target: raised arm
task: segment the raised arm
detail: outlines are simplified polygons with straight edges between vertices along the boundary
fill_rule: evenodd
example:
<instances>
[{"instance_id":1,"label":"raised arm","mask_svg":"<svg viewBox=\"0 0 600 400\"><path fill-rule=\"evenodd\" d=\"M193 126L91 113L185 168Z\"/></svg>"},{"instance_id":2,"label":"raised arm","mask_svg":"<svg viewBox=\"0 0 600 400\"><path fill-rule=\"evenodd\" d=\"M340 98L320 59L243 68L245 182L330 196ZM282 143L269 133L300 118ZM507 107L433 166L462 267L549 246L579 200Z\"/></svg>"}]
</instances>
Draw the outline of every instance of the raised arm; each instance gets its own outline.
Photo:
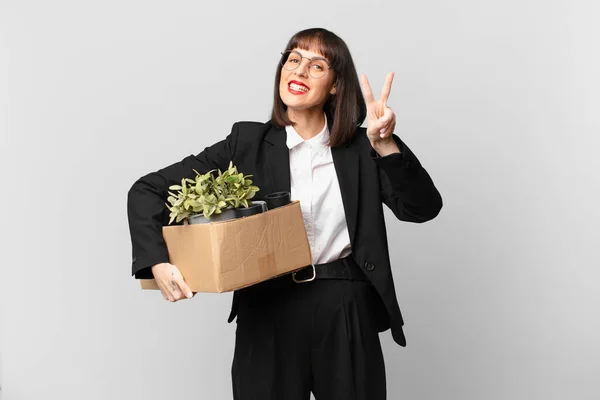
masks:
<instances>
[{"instance_id":1,"label":"raised arm","mask_svg":"<svg viewBox=\"0 0 600 400\"><path fill-rule=\"evenodd\" d=\"M411 222L424 222L435 218L439 213L442 207L442 198L429 175L415 155L397 135L392 134L393 139L400 150L400 153L391 153L381 158L375 150L371 149L371 157L379 168L381 195L382 200L399 220Z\"/></svg>"},{"instance_id":2,"label":"raised arm","mask_svg":"<svg viewBox=\"0 0 600 400\"><path fill-rule=\"evenodd\" d=\"M417 222L423 222L433 219L440 211L442 207L442 199L432 180L415 155L401 140L394 132L396 125L395 114L387 104L395 74L391 71L387 76L379 99L375 99L367 77L363 74L361 78L361 84L367 108L367 126L366 133L371 145L371 157L379 168L381 193L382 200L394 213L397 218L404 221Z\"/></svg>"}]
</instances>

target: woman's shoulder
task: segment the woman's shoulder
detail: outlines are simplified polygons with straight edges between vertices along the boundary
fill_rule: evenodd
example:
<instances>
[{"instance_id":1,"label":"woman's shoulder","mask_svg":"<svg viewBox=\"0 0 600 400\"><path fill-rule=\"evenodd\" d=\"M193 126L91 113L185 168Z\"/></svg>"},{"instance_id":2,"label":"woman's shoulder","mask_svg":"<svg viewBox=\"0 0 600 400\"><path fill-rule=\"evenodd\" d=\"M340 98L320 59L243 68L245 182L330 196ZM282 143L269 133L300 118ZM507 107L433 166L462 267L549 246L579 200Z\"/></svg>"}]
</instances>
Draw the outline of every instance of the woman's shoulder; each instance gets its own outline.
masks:
<instances>
[{"instance_id":1,"label":"woman's shoulder","mask_svg":"<svg viewBox=\"0 0 600 400\"><path fill-rule=\"evenodd\" d=\"M271 120L265 122L253 121L239 121L234 123L232 130L236 135L238 141L247 142L258 142L262 141L266 134L271 130L272 126Z\"/></svg>"},{"instance_id":2,"label":"woman's shoulder","mask_svg":"<svg viewBox=\"0 0 600 400\"><path fill-rule=\"evenodd\" d=\"M241 131L249 131L251 132L256 131L260 132L271 127L271 120L265 122L255 121L238 121L234 123L234 127Z\"/></svg>"}]
</instances>

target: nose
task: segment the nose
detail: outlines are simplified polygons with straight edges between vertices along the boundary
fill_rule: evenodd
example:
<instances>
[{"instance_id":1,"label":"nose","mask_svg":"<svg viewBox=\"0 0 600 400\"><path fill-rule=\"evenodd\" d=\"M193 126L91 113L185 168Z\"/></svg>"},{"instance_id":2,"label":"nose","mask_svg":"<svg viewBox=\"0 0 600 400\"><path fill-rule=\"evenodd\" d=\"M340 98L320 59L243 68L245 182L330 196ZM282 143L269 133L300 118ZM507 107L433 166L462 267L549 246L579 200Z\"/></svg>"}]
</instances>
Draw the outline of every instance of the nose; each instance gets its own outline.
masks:
<instances>
[{"instance_id":1,"label":"nose","mask_svg":"<svg viewBox=\"0 0 600 400\"><path fill-rule=\"evenodd\" d=\"M294 70L294 74L305 77L306 79L308 76L308 67L310 63L310 60L308 60L302 59L302 60L299 66Z\"/></svg>"}]
</instances>

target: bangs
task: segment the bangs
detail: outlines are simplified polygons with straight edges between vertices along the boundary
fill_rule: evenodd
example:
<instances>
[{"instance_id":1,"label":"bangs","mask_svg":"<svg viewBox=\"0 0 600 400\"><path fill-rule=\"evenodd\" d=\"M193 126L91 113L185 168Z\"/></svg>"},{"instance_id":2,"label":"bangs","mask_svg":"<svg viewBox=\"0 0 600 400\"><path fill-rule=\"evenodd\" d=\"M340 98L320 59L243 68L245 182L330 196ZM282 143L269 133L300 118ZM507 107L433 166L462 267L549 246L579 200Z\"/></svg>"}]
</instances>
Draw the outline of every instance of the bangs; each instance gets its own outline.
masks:
<instances>
[{"instance_id":1,"label":"bangs","mask_svg":"<svg viewBox=\"0 0 600 400\"><path fill-rule=\"evenodd\" d=\"M327 36L326 32L318 30L307 30L300 32L290 39L286 50L291 50L296 48L319 53L326 58L334 69L336 68L336 60L337 58L334 50L335 46L335 38Z\"/></svg>"}]
</instances>

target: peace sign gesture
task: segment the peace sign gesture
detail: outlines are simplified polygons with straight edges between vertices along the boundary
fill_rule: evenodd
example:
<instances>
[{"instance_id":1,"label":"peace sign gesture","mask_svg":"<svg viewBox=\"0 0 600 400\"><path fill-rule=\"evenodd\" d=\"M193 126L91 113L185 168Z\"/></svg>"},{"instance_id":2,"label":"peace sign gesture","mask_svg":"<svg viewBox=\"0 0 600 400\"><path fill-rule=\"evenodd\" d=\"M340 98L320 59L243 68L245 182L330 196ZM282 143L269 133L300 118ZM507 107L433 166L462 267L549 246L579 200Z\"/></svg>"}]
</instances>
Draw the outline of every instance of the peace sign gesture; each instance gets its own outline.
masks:
<instances>
[{"instance_id":1,"label":"peace sign gesture","mask_svg":"<svg viewBox=\"0 0 600 400\"><path fill-rule=\"evenodd\" d=\"M387 76L382 90L380 99L376 101L365 73L361 77L361 85L367 108L367 135L372 145L377 143L381 144L393 141L392 134L394 131L396 121L394 112L386 105L391 89L394 73L390 72Z\"/></svg>"}]
</instances>

